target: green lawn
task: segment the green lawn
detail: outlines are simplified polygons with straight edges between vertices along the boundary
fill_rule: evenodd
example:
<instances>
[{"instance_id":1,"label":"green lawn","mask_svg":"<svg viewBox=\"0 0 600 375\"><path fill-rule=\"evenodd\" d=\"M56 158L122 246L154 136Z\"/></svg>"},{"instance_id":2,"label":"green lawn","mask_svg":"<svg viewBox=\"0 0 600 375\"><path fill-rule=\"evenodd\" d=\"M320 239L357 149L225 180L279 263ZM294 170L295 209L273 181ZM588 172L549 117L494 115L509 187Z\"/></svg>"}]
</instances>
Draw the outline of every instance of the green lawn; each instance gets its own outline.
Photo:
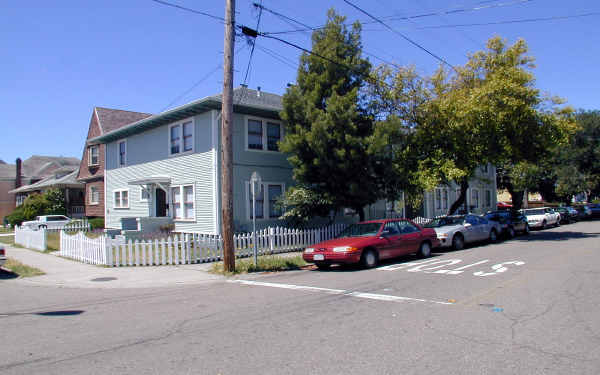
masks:
<instances>
[{"instance_id":1,"label":"green lawn","mask_svg":"<svg viewBox=\"0 0 600 375\"><path fill-rule=\"evenodd\" d=\"M0 236L0 242L6 244L13 246L15 245L14 242L14 236Z\"/></svg>"},{"instance_id":2,"label":"green lawn","mask_svg":"<svg viewBox=\"0 0 600 375\"><path fill-rule=\"evenodd\" d=\"M5 269L15 274L19 277L30 277L44 275L45 273L37 268L31 267L20 262L12 258L8 258L6 262L3 267Z\"/></svg>"}]
</instances>

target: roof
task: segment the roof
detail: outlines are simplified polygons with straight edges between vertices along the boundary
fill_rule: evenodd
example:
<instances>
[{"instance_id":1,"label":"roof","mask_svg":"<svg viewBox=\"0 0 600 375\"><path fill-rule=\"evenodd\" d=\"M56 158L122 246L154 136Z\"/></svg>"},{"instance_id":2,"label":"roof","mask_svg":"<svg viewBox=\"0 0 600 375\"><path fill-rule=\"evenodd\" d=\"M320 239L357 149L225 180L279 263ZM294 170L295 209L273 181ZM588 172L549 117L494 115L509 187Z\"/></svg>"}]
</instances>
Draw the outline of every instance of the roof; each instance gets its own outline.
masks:
<instances>
[{"instance_id":1,"label":"roof","mask_svg":"<svg viewBox=\"0 0 600 375\"><path fill-rule=\"evenodd\" d=\"M22 162L22 168L21 175L26 178L42 178L51 175L54 171L63 167L79 167L80 161L79 159L72 157L62 157L34 155ZM9 178L14 179L16 176L16 164L0 164L0 178Z\"/></svg>"},{"instance_id":2,"label":"roof","mask_svg":"<svg viewBox=\"0 0 600 375\"><path fill-rule=\"evenodd\" d=\"M89 140L87 142L91 144L98 143L106 143L180 120L211 110L221 110L222 94L209 96L158 114L147 117ZM237 87L233 93L233 102L234 112L274 118L278 118L279 112L283 109L282 104L282 98L280 95L249 89L245 87Z\"/></svg>"},{"instance_id":3,"label":"roof","mask_svg":"<svg viewBox=\"0 0 600 375\"><path fill-rule=\"evenodd\" d=\"M78 173L78 169L73 170L71 169L70 171L65 168L52 175L41 180L33 184L29 185L22 186L16 189L9 191L9 193L19 193L35 191L51 188L62 188L67 187L82 188L86 185L77 181L76 178Z\"/></svg>"},{"instance_id":4,"label":"roof","mask_svg":"<svg viewBox=\"0 0 600 375\"><path fill-rule=\"evenodd\" d=\"M95 107L95 111L96 111L100 127L103 134L113 131L123 126L140 120L152 116L152 114L122 110L99 107Z\"/></svg>"}]
</instances>

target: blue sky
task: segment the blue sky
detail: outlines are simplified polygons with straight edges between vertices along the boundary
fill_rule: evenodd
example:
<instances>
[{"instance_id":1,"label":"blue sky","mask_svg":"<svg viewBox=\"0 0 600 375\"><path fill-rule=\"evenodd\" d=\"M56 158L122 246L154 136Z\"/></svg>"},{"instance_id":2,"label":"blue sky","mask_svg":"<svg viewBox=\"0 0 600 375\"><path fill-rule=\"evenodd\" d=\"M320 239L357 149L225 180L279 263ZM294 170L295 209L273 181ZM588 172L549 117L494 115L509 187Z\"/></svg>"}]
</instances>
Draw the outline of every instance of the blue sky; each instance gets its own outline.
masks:
<instances>
[{"instance_id":1,"label":"blue sky","mask_svg":"<svg viewBox=\"0 0 600 375\"><path fill-rule=\"evenodd\" d=\"M153 113L219 92L222 88L223 25L218 21L196 14L158 4L152 0L54 1L19 1L7 0L0 7L0 159L13 164L16 157L26 158L34 154L81 157L93 106L97 106ZM467 53L482 49L490 36L499 35L511 42L524 37L537 64L535 72L540 90L565 98L575 108L600 109L597 68L600 64L600 33L597 26L600 19L600 2L589 0L452 0L448 1L436 0L350 0L377 17L406 16L436 13L427 17L385 21L392 27L453 64L465 64ZM264 91L282 94L288 82L295 82L299 51L274 40L258 38L247 83L252 89L260 85ZM373 64L381 63L371 55L400 64L414 64L420 73L429 75L437 66L439 61L379 25L366 23L363 28L363 46ZM327 9L332 7L350 20L369 20L341 0L274 1L262 0L265 7L314 27L324 24ZM243 83L251 49L243 39L238 39L236 47L234 86ZM224 15L224 1L167 0L177 4L219 16ZM259 30L266 32L293 30L302 27L263 11ZM237 22L255 28L259 14L250 0L237 0ZM310 32L296 32L277 36L310 49ZM518 20L575 16L589 13L599 13L591 16L531 22L506 23L477 26L471 24L493 23ZM443 13L458 9L466 11Z\"/></svg>"}]
</instances>

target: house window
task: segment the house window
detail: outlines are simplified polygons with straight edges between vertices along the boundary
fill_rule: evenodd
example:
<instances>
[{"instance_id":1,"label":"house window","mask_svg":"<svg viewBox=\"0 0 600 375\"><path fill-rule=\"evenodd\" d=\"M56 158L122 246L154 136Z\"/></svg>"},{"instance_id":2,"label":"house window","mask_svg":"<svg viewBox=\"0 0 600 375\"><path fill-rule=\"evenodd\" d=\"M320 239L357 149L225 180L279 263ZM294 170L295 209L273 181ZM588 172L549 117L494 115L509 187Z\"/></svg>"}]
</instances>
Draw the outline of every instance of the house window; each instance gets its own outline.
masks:
<instances>
[{"instance_id":1,"label":"house window","mask_svg":"<svg viewBox=\"0 0 600 375\"><path fill-rule=\"evenodd\" d=\"M255 215L258 220L264 218L264 194L265 196L264 184L260 193L257 192L254 204L255 204ZM252 191L251 184L247 183L248 189L249 205L250 219L253 219L252 209L253 205ZM258 191L258 185L257 188Z\"/></svg>"},{"instance_id":2,"label":"house window","mask_svg":"<svg viewBox=\"0 0 600 375\"><path fill-rule=\"evenodd\" d=\"M179 220L195 220L194 207L195 197L193 185L184 185L182 186L177 186L171 187L171 191L172 203L173 207L172 214L173 218Z\"/></svg>"},{"instance_id":3,"label":"house window","mask_svg":"<svg viewBox=\"0 0 600 375\"><path fill-rule=\"evenodd\" d=\"M119 154L118 161L118 165L121 166L125 166L127 161L126 154L127 153L126 146L126 141L120 141L118 144Z\"/></svg>"},{"instance_id":4,"label":"house window","mask_svg":"<svg viewBox=\"0 0 600 375\"><path fill-rule=\"evenodd\" d=\"M122 190L115 190L114 193L114 208L129 208L129 192L126 188Z\"/></svg>"},{"instance_id":5,"label":"house window","mask_svg":"<svg viewBox=\"0 0 600 375\"><path fill-rule=\"evenodd\" d=\"M98 204L99 204L99 191L98 187L94 186L90 186L89 193L89 204L93 205Z\"/></svg>"},{"instance_id":6,"label":"house window","mask_svg":"<svg viewBox=\"0 0 600 375\"><path fill-rule=\"evenodd\" d=\"M472 195L472 206L475 208L479 208L479 190L477 189L473 189L472 192L471 197Z\"/></svg>"},{"instance_id":7,"label":"house window","mask_svg":"<svg viewBox=\"0 0 600 375\"><path fill-rule=\"evenodd\" d=\"M436 189L435 192L435 201L436 209L439 210L441 209L441 189Z\"/></svg>"},{"instance_id":8,"label":"house window","mask_svg":"<svg viewBox=\"0 0 600 375\"><path fill-rule=\"evenodd\" d=\"M488 165L489 164L484 164L486 165L482 166L482 171L485 175L486 174L489 172Z\"/></svg>"},{"instance_id":9,"label":"house window","mask_svg":"<svg viewBox=\"0 0 600 375\"><path fill-rule=\"evenodd\" d=\"M263 150L263 137L262 122L258 120L248 120L248 149L252 149Z\"/></svg>"},{"instance_id":10,"label":"house window","mask_svg":"<svg viewBox=\"0 0 600 375\"><path fill-rule=\"evenodd\" d=\"M90 166L94 166L99 164L99 150L98 146L90 146L89 149L88 153L89 157L88 164Z\"/></svg>"},{"instance_id":11,"label":"house window","mask_svg":"<svg viewBox=\"0 0 600 375\"><path fill-rule=\"evenodd\" d=\"M140 202L148 202L150 199L150 191L148 188L140 187Z\"/></svg>"},{"instance_id":12,"label":"house window","mask_svg":"<svg viewBox=\"0 0 600 375\"><path fill-rule=\"evenodd\" d=\"M269 184L268 187L269 211L269 218L277 218L282 215L282 211L280 207L277 207L277 202L278 198L282 195L283 187L281 184Z\"/></svg>"},{"instance_id":13,"label":"house window","mask_svg":"<svg viewBox=\"0 0 600 375\"><path fill-rule=\"evenodd\" d=\"M486 207L490 207L492 206L491 199L491 192L490 190L486 190L485 193L485 201Z\"/></svg>"},{"instance_id":14,"label":"house window","mask_svg":"<svg viewBox=\"0 0 600 375\"><path fill-rule=\"evenodd\" d=\"M442 192L442 209L447 210L448 208L448 190L446 189L445 188Z\"/></svg>"},{"instance_id":15,"label":"house window","mask_svg":"<svg viewBox=\"0 0 600 375\"><path fill-rule=\"evenodd\" d=\"M282 138L282 131L281 124L277 122L265 121L258 119L247 119L246 126L247 124L247 150L258 150L279 152L279 147L278 143Z\"/></svg>"},{"instance_id":16,"label":"house window","mask_svg":"<svg viewBox=\"0 0 600 375\"><path fill-rule=\"evenodd\" d=\"M174 124L169 127L169 154L173 155L186 153L193 152L194 148L194 130L193 121L190 120L175 124Z\"/></svg>"},{"instance_id":17,"label":"house window","mask_svg":"<svg viewBox=\"0 0 600 375\"><path fill-rule=\"evenodd\" d=\"M261 193L256 195L255 210L256 218L259 219L268 218L275 219L279 217L283 214L283 210L279 207L277 207L277 201L285 189L284 183L263 183ZM253 219L252 212L252 201L251 184L246 181L247 191L247 205L248 219Z\"/></svg>"}]
</instances>

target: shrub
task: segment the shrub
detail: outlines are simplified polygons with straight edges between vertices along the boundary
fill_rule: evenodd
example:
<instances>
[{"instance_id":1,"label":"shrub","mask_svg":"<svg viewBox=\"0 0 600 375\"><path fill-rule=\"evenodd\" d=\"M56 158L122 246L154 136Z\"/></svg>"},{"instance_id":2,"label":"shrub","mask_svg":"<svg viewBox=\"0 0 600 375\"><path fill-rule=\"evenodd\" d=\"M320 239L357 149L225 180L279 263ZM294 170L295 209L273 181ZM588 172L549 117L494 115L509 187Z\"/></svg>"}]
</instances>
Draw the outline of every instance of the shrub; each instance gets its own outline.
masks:
<instances>
[{"instance_id":1,"label":"shrub","mask_svg":"<svg viewBox=\"0 0 600 375\"><path fill-rule=\"evenodd\" d=\"M88 220L88 222L90 225L92 230L103 229L104 229L105 221L104 223L104 218L100 217L96 217L98 218L93 218Z\"/></svg>"},{"instance_id":2,"label":"shrub","mask_svg":"<svg viewBox=\"0 0 600 375\"><path fill-rule=\"evenodd\" d=\"M24 213L23 206L19 206L10 214L6 216L6 219L11 226L12 227L23 224L22 223L22 222L27 220Z\"/></svg>"}]
</instances>

